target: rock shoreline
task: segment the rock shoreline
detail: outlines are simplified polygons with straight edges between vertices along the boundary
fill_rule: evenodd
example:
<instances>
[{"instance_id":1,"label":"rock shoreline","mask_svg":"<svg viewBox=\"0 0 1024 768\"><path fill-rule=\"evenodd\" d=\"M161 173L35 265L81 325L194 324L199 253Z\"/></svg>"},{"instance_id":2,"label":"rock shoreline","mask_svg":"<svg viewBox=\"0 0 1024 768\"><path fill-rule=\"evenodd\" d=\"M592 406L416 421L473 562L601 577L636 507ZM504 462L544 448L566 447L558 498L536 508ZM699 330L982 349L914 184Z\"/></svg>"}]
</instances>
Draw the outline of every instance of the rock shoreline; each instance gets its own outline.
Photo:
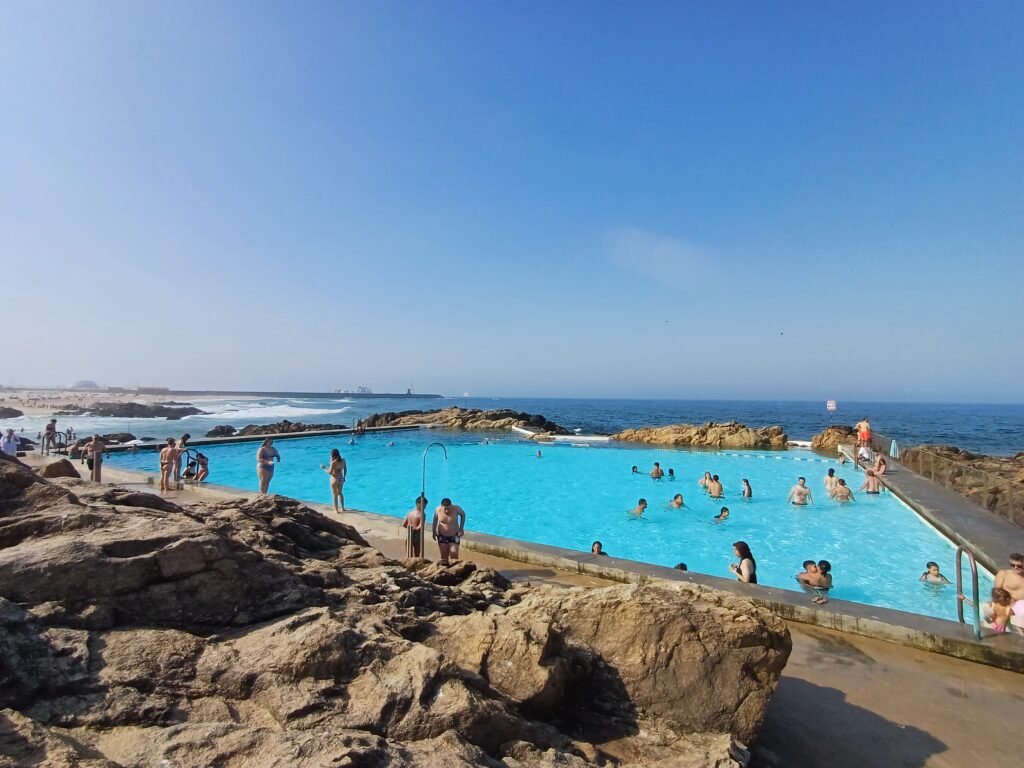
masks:
<instances>
[{"instance_id":1,"label":"rock shoreline","mask_svg":"<svg viewBox=\"0 0 1024 768\"><path fill-rule=\"evenodd\" d=\"M168 420L177 420L190 415L201 415L205 412L191 405L170 407L160 404L129 402L117 403L101 402L83 405L66 404L54 413L54 416L79 416L129 418L164 418Z\"/></svg>"},{"instance_id":2,"label":"rock shoreline","mask_svg":"<svg viewBox=\"0 0 1024 768\"><path fill-rule=\"evenodd\" d=\"M292 500L276 497L179 506L156 496L74 479L47 482L16 460L0 457L0 743L13 764L102 766L203 765L262 768L308 765L528 768L555 765L583 768L600 765L724 768L744 765L746 753L736 744L754 737L792 646L784 621L743 598L692 585L620 585L590 590L513 585L498 573L463 562L449 567L423 561L393 562L369 546L354 529Z\"/></svg>"},{"instance_id":3,"label":"rock shoreline","mask_svg":"<svg viewBox=\"0 0 1024 768\"><path fill-rule=\"evenodd\" d=\"M698 447L748 449L770 449L779 450L786 449L789 438L781 426L775 426L752 428L733 420L732 422L709 422L701 425L683 424L628 429L612 435L611 440L680 447Z\"/></svg>"}]
</instances>

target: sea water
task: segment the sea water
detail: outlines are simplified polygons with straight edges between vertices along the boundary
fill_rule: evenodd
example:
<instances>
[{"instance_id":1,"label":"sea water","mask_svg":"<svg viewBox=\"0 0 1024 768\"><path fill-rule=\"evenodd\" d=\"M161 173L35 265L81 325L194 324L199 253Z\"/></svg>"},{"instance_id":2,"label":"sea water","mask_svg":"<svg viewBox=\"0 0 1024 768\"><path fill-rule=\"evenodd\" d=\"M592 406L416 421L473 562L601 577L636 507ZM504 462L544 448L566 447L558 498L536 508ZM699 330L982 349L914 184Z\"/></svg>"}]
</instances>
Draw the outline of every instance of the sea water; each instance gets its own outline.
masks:
<instances>
[{"instance_id":1,"label":"sea water","mask_svg":"<svg viewBox=\"0 0 1024 768\"><path fill-rule=\"evenodd\" d=\"M467 511L467 529L586 552L597 539L610 555L667 566L685 562L689 570L729 578L733 542L746 540L754 554L760 584L800 591L794 577L805 559L828 559L834 568L832 597L950 619L955 617L955 589L919 583L926 561L935 560L952 580L954 546L895 496L856 494L856 502L844 505L828 499L822 481L830 466L856 491L864 477L858 469L806 451L703 451L602 445L579 447L566 443L539 445L502 434L418 430L369 434L350 444L345 436L293 439L276 443L282 455L270 491L314 502L330 503L329 478L319 467L329 462L330 448L340 448L350 468L345 493L346 506L401 517L411 508L422 484L425 448L435 439L444 443L448 458L435 446L426 456L426 492L432 508L446 495ZM210 482L252 490L257 488L255 458L258 442L202 447L210 462ZM112 454L114 466L157 472L156 453ZM804 476L814 495L814 505L796 508L785 500L799 476ZM706 470L721 476L727 498L711 500L697 483ZM647 475L656 460L664 470L673 469L677 479L654 481ZM642 497L648 501L648 510L639 518L628 513ZM741 479L748 479L754 491L752 500L741 497ZM677 492L685 497L683 509L672 509L668 503ZM732 513L726 522L712 520L725 504ZM983 575L982 595L991 588L991 576Z\"/></svg>"}]
</instances>

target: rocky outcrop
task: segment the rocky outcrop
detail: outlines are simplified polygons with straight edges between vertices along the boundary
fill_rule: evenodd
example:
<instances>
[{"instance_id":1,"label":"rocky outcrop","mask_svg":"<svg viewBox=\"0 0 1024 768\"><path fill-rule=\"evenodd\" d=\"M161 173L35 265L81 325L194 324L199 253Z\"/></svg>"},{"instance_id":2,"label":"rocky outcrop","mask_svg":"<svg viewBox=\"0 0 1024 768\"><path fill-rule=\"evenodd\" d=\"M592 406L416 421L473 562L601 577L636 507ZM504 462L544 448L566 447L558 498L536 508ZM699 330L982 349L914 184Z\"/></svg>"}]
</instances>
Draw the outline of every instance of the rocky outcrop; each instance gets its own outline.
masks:
<instances>
[{"instance_id":1,"label":"rocky outcrop","mask_svg":"<svg viewBox=\"0 0 1024 768\"><path fill-rule=\"evenodd\" d=\"M821 432L814 435L811 441L811 446L813 450L830 453L835 453L839 445L856 445L857 441L856 429L848 425L830 425Z\"/></svg>"},{"instance_id":2,"label":"rocky outcrop","mask_svg":"<svg viewBox=\"0 0 1024 768\"><path fill-rule=\"evenodd\" d=\"M1024 452L1011 457L977 454L948 445L923 445L902 449L899 463L957 492L983 507L1020 524L1024 524Z\"/></svg>"},{"instance_id":3,"label":"rocky outcrop","mask_svg":"<svg viewBox=\"0 0 1024 768\"><path fill-rule=\"evenodd\" d=\"M80 478L81 475L74 465L67 459L63 458L47 464L39 469L39 473L41 477L50 479L61 478Z\"/></svg>"},{"instance_id":4,"label":"rocky outcrop","mask_svg":"<svg viewBox=\"0 0 1024 768\"><path fill-rule=\"evenodd\" d=\"M571 766L622 765L702 768L742 766L746 754L733 741L753 736L790 651L790 639L782 621L744 599L693 586L617 586L594 590L515 587L498 574L469 564L396 563L369 547L353 529L291 500L275 497L182 507L148 494L72 480L46 482L18 462L0 457L0 750L13 764L103 766L199 765L240 766Z\"/></svg>"},{"instance_id":5,"label":"rocky outcrop","mask_svg":"<svg viewBox=\"0 0 1024 768\"><path fill-rule=\"evenodd\" d=\"M11 419L20 417L24 415L24 413L18 409L7 407L0 407L0 419Z\"/></svg>"},{"instance_id":6,"label":"rocky outcrop","mask_svg":"<svg viewBox=\"0 0 1024 768\"><path fill-rule=\"evenodd\" d=\"M368 428L387 426L405 426L425 424L435 425L450 429L475 430L504 430L514 426L549 434L567 435L572 433L563 427L548 420L543 416L514 411L510 409L485 410L451 407L443 409L425 411L415 410L374 414L364 420L363 425Z\"/></svg>"},{"instance_id":7,"label":"rocky outcrop","mask_svg":"<svg viewBox=\"0 0 1024 768\"><path fill-rule=\"evenodd\" d=\"M702 425L679 424L657 427L647 427L635 429L627 429L612 436L612 440L617 440L671 446L681 446L745 449L785 449L789 439L781 426L751 428L734 421L723 423L709 422Z\"/></svg>"},{"instance_id":8,"label":"rocky outcrop","mask_svg":"<svg viewBox=\"0 0 1024 768\"><path fill-rule=\"evenodd\" d=\"M218 425L206 433L206 437L213 438L228 437L235 435L237 431L235 427L231 425Z\"/></svg>"},{"instance_id":9,"label":"rocky outcrop","mask_svg":"<svg viewBox=\"0 0 1024 768\"><path fill-rule=\"evenodd\" d=\"M199 415L205 413L199 409L192 406L178 407L169 407L165 405L133 402L113 403L105 403L100 402L89 405L66 405L53 415L60 416L81 416L127 418L165 418L169 420L176 420L189 415Z\"/></svg>"},{"instance_id":10,"label":"rocky outcrop","mask_svg":"<svg viewBox=\"0 0 1024 768\"><path fill-rule=\"evenodd\" d=\"M306 424L299 422L292 422L287 419L276 423L264 425L248 425L238 430L234 434L242 436L285 434L327 430L338 430L347 429L346 425L330 424Z\"/></svg>"}]
</instances>

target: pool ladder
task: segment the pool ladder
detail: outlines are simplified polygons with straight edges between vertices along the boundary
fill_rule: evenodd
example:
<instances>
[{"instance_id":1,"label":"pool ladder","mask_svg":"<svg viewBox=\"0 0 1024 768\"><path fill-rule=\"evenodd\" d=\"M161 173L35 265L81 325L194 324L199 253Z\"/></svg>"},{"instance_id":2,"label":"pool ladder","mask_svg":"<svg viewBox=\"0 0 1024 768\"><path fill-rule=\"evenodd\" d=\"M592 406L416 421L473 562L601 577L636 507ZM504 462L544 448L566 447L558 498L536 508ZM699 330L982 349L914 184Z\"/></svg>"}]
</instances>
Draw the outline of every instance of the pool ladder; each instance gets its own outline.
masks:
<instances>
[{"instance_id":1,"label":"pool ladder","mask_svg":"<svg viewBox=\"0 0 1024 768\"><path fill-rule=\"evenodd\" d=\"M972 593L972 609L973 631L976 640L982 640L980 611L979 582L976 560L972 552L964 546L958 546L956 551L955 558L957 605L958 618L960 623L966 623L964 616L963 586L962 565L962 558L966 553L971 571Z\"/></svg>"}]
</instances>

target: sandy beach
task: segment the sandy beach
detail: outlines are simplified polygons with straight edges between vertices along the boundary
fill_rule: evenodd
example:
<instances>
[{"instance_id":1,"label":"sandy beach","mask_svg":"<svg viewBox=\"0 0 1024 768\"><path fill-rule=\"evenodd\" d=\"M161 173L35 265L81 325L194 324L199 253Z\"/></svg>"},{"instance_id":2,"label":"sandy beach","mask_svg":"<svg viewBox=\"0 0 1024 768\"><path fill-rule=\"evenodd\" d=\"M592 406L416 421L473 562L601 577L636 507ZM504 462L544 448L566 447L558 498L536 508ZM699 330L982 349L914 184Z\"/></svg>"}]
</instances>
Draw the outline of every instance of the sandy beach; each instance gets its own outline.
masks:
<instances>
[{"instance_id":1,"label":"sandy beach","mask_svg":"<svg viewBox=\"0 0 1024 768\"><path fill-rule=\"evenodd\" d=\"M98 403L129 403L133 402L154 405L173 403L198 404L205 400L214 398L179 397L169 394L156 394L129 392L103 392L78 390L10 389L0 389L0 406L18 409L28 416L47 416L64 409L68 405L80 408L86 408Z\"/></svg>"}]
</instances>

